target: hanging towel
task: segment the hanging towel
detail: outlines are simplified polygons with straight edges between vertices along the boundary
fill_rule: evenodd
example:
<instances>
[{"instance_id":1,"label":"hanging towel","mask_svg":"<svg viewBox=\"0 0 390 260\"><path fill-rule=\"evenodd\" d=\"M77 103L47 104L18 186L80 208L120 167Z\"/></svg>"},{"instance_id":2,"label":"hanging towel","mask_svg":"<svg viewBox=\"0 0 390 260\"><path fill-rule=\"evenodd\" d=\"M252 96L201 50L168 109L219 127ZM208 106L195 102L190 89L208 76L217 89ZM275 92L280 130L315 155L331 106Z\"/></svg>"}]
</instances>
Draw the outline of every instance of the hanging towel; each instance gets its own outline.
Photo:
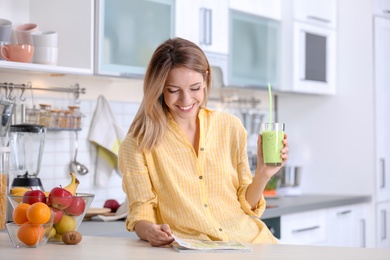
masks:
<instances>
[{"instance_id":1,"label":"hanging towel","mask_svg":"<svg viewBox=\"0 0 390 260\"><path fill-rule=\"evenodd\" d=\"M122 127L118 124L109 104L105 98L100 95L98 99L94 114L91 123L88 138L89 141L96 146L97 153L95 169L95 185L99 187L106 187L113 170L122 177L117 165L119 146L125 136L125 132Z\"/></svg>"}]
</instances>

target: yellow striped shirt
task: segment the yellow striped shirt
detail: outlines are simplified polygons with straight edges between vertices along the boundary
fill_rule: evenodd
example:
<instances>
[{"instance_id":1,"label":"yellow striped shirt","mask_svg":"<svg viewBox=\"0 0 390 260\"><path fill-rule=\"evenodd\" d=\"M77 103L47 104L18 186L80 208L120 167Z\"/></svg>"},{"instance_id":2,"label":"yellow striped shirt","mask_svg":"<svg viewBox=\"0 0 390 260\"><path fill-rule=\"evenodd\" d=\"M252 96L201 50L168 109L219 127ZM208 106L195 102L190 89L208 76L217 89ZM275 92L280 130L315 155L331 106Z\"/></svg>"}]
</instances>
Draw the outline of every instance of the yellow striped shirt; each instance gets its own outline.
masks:
<instances>
[{"instance_id":1,"label":"yellow striped shirt","mask_svg":"<svg viewBox=\"0 0 390 260\"><path fill-rule=\"evenodd\" d=\"M263 196L254 211L244 197L248 186L252 181L246 150L247 134L240 120L236 117L227 113L202 108L199 113L200 135L198 157L188 138L171 117L162 141L152 152L146 153L137 152L137 142L131 135L127 136L120 146L119 157L119 166L123 174L123 188L128 197L130 208L130 213L126 222L127 229L132 232L137 221L145 220L158 224L168 223L174 234L180 237L204 240L216 240L265 243L278 243L264 223L259 219L265 208L265 201Z\"/></svg>"}]
</instances>

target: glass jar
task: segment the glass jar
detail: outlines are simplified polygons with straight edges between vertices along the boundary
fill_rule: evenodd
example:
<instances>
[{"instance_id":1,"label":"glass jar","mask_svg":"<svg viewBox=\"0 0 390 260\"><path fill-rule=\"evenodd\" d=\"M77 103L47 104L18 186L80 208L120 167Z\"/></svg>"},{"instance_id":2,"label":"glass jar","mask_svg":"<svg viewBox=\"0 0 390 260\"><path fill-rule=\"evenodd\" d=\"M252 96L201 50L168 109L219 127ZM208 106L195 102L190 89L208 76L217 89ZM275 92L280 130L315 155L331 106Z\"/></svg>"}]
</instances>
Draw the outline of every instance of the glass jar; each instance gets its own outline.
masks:
<instances>
[{"instance_id":1,"label":"glass jar","mask_svg":"<svg viewBox=\"0 0 390 260\"><path fill-rule=\"evenodd\" d=\"M80 111L80 107L78 106L68 106L71 116L72 123L71 126L72 129L81 129L81 125L82 115Z\"/></svg>"},{"instance_id":2,"label":"glass jar","mask_svg":"<svg viewBox=\"0 0 390 260\"><path fill-rule=\"evenodd\" d=\"M48 127L50 123L51 111L51 105L45 104L40 104L40 124L44 126Z\"/></svg>"},{"instance_id":3,"label":"glass jar","mask_svg":"<svg viewBox=\"0 0 390 260\"><path fill-rule=\"evenodd\" d=\"M5 225L7 222L8 213L7 212L8 208L8 203L7 198L9 183L9 161L10 147L0 147L0 230L1 230L5 229Z\"/></svg>"},{"instance_id":4,"label":"glass jar","mask_svg":"<svg viewBox=\"0 0 390 260\"><path fill-rule=\"evenodd\" d=\"M35 108L29 108L27 109L26 110L26 123L33 124L40 124L40 110Z\"/></svg>"},{"instance_id":5,"label":"glass jar","mask_svg":"<svg viewBox=\"0 0 390 260\"><path fill-rule=\"evenodd\" d=\"M59 127L59 110L51 110L50 113L50 118L49 125L48 127L52 129L58 129Z\"/></svg>"}]
</instances>

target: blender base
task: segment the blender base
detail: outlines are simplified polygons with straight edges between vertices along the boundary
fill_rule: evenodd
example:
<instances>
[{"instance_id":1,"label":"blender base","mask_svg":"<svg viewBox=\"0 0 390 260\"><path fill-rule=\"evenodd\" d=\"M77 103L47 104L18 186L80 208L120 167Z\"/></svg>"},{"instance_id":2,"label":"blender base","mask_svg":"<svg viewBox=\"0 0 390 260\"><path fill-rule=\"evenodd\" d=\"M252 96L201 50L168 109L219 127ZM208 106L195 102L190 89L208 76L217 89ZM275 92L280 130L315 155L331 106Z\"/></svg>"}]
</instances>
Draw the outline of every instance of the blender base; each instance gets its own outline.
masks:
<instances>
[{"instance_id":1,"label":"blender base","mask_svg":"<svg viewBox=\"0 0 390 260\"><path fill-rule=\"evenodd\" d=\"M28 187L34 190L38 189L44 191L42 183L40 179L36 177L28 177L20 176L16 178L15 177L12 183L11 187Z\"/></svg>"}]
</instances>

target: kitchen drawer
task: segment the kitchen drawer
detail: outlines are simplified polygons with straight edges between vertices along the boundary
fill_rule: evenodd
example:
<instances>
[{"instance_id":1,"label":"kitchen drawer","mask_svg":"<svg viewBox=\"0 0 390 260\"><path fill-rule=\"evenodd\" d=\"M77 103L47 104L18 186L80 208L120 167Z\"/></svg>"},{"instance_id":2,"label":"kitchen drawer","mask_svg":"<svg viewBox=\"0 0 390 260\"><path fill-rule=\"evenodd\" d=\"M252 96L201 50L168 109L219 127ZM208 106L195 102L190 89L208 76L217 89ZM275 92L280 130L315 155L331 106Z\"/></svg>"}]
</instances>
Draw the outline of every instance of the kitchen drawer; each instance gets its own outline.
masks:
<instances>
[{"instance_id":1,"label":"kitchen drawer","mask_svg":"<svg viewBox=\"0 0 390 260\"><path fill-rule=\"evenodd\" d=\"M310 211L301 213L291 214L285 215L281 217L281 243L286 244L316 245L324 244L326 240L326 210L317 210L315 211Z\"/></svg>"}]
</instances>

